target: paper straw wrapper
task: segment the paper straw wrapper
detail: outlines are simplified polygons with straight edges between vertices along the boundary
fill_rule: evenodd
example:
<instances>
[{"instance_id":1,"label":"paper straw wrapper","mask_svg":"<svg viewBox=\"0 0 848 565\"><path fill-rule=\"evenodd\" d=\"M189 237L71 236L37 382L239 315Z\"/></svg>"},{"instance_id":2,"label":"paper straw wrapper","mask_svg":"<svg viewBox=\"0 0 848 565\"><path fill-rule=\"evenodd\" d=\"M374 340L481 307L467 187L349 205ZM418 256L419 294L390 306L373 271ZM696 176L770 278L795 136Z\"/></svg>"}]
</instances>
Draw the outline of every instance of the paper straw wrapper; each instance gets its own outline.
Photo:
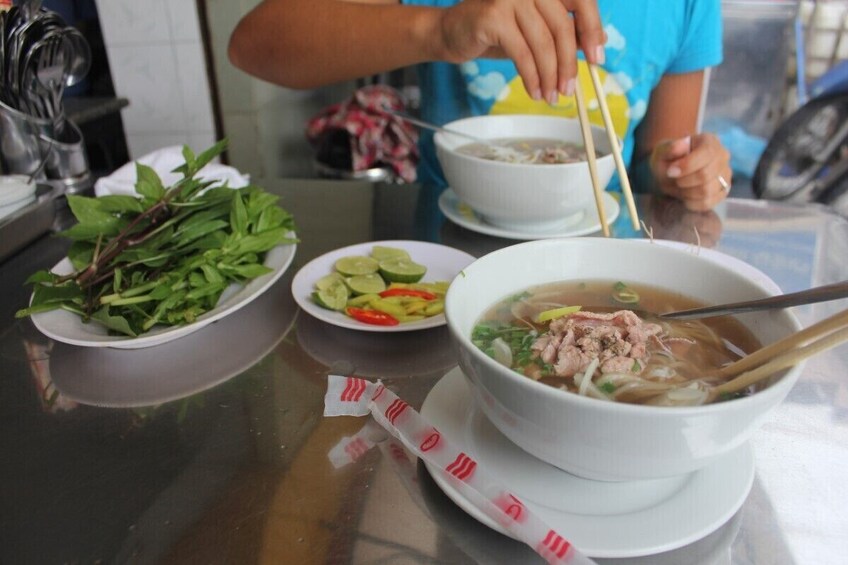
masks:
<instances>
[{"instance_id":1,"label":"paper straw wrapper","mask_svg":"<svg viewBox=\"0 0 848 565\"><path fill-rule=\"evenodd\" d=\"M527 508L520 498L493 478L486 468L455 446L408 404L379 382L371 382L360 378L329 375L325 404L324 416L371 416L383 429L396 438L410 451L427 463L430 469L436 469L468 500L517 539L527 544L550 564L588 565L595 563L575 548L561 533L557 532ZM343 440L331 451L329 456L333 464L338 467L358 459L379 441L380 432L366 425L360 432Z\"/></svg>"}]
</instances>

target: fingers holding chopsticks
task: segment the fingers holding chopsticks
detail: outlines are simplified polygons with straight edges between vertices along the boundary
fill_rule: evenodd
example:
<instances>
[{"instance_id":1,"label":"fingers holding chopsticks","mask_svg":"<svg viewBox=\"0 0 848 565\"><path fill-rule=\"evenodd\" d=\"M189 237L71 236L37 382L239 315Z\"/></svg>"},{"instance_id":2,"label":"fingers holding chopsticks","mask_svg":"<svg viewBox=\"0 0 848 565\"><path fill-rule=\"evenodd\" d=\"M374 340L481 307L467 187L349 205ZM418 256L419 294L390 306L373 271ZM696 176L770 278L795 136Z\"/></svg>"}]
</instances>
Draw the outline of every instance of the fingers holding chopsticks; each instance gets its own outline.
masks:
<instances>
[{"instance_id":1,"label":"fingers holding chopsticks","mask_svg":"<svg viewBox=\"0 0 848 565\"><path fill-rule=\"evenodd\" d=\"M441 34L446 51L441 58L449 61L462 62L479 57L512 59L531 98L556 103L559 94L572 95L576 81L578 48L583 51L588 62L600 64L604 61L604 45L606 38L598 11L596 0L537 0L530 2L523 0L466 0L444 11L441 18Z\"/></svg>"}]
</instances>

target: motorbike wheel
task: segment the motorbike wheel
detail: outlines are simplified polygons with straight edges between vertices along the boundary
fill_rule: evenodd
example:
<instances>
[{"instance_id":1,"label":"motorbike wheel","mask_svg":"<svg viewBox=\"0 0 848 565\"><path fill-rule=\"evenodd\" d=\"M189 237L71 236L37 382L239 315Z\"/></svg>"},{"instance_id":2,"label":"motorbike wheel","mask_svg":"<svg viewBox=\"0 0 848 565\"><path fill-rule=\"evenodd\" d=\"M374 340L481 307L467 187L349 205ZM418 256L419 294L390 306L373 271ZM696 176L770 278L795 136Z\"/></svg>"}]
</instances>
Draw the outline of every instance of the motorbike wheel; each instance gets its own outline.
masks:
<instances>
[{"instance_id":1,"label":"motorbike wheel","mask_svg":"<svg viewBox=\"0 0 848 565\"><path fill-rule=\"evenodd\" d=\"M848 95L841 93L816 98L801 107L779 126L766 148L758 163L752 183L754 194L759 198L781 200L791 199L812 201L818 198L816 180L827 175L832 155L823 160L821 154L848 119ZM844 153L838 148L834 155L838 158ZM844 145L848 138L839 145Z\"/></svg>"}]
</instances>

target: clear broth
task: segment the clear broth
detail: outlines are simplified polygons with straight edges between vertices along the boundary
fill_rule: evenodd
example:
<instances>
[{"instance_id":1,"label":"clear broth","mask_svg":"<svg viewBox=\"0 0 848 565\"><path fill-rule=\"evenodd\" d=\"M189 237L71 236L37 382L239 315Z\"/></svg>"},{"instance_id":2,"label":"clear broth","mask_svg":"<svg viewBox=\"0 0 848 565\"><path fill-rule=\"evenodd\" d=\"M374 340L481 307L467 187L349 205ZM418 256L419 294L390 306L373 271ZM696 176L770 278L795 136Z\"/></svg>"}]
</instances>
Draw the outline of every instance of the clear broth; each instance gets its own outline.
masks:
<instances>
[{"instance_id":1,"label":"clear broth","mask_svg":"<svg viewBox=\"0 0 848 565\"><path fill-rule=\"evenodd\" d=\"M514 325L527 327L530 322L540 335L547 331L549 323L535 323L534 318L539 312L565 305L571 306L580 305L583 312L610 313L622 310L633 310L644 322L661 324L667 336L686 338L695 342L672 360L652 352L643 374L653 365L673 364L675 372L687 382L701 379L705 372L717 369L759 348L760 342L747 327L731 316L724 316L694 320L672 320L660 319L655 315L667 312L705 306L701 301L656 287L615 281L584 281L555 283L532 287L521 293L505 298L487 310L478 322ZM546 384L574 392L577 388L572 377L562 377L538 372L541 361L527 363L527 356L519 354L513 358L512 368L518 372ZM634 291L638 296L638 302L623 302L622 298L631 299ZM628 292L621 293L622 285Z\"/></svg>"}]
</instances>

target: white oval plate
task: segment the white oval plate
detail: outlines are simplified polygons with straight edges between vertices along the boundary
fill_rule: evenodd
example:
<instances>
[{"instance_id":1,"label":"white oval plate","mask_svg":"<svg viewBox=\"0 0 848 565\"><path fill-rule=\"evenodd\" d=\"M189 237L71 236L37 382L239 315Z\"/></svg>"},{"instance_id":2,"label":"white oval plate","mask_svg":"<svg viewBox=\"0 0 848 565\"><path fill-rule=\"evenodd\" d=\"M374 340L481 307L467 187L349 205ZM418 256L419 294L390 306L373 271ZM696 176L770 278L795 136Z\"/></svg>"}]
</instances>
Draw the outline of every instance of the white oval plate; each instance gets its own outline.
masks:
<instances>
[{"instance_id":1,"label":"white oval plate","mask_svg":"<svg viewBox=\"0 0 848 565\"><path fill-rule=\"evenodd\" d=\"M474 405L467 380L458 367L446 374L433 388L423 403L421 414L456 446L476 459L493 477L521 498L532 511L564 536L582 552L592 557L622 558L649 555L682 547L708 535L730 519L743 504L753 484L754 474L753 450L747 442L701 471L669 479L629 482L606 482L583 479L565 472L526 453L500 433ZM511 535L452 486L439 469L425 463L434 481L456 504L478 521L503 534Z\"/></svg>"},{"instance_id":2,"label":"white oval plate","mask_svg":"<svg viewBox=\"0 0 848 565\"><path fill-rule=\"evenodd\" d=\"M408 252L413 261L427 267L427 271L422 281L451 281L467 266L476 259L472 255L450 247L433 243L408 240L392 240L362 243L334 250L314 259L301 268L295 276L292 285L292 291L297 304L309 314L323 321L345 328L364 331L379 332L397 332L418 330L440 326L446 323L444 313L420 321L404 323L394 326L381 326L362 323L344 314L318 306L312 299L315 281L334 271L334 264L340 258L353 255L369 255L375 245L402 248Z\"/></svg>"},{"instance_id":3,"label":"white oval plate","mask_svg":"<svg viewBox=\"0 0 848 565\"><path fill-rule=\"evenodd\" d=\"M110 335L105 327L95 322L84 323L79 316L63 310L55 310L32 315L32 320L36 327L45 335L57 341L84 347L110 347L122 349L134 349L154 346L172 341L190 334L242 308L262 293L282 275L291 263L296 251L296 244L284 244L276 247L266 254L264 265L271 268L273 272L257 277L243 286L233 285L223 293L216 307L198 318L194 323L181 326L157 326L140 336L136 337ZM73 269L69 259L65 258L52 268L52 272L59 274L71 273ZM291 231L288 236L293 239L296 235Z\"/></svg>"}]
</instances>

